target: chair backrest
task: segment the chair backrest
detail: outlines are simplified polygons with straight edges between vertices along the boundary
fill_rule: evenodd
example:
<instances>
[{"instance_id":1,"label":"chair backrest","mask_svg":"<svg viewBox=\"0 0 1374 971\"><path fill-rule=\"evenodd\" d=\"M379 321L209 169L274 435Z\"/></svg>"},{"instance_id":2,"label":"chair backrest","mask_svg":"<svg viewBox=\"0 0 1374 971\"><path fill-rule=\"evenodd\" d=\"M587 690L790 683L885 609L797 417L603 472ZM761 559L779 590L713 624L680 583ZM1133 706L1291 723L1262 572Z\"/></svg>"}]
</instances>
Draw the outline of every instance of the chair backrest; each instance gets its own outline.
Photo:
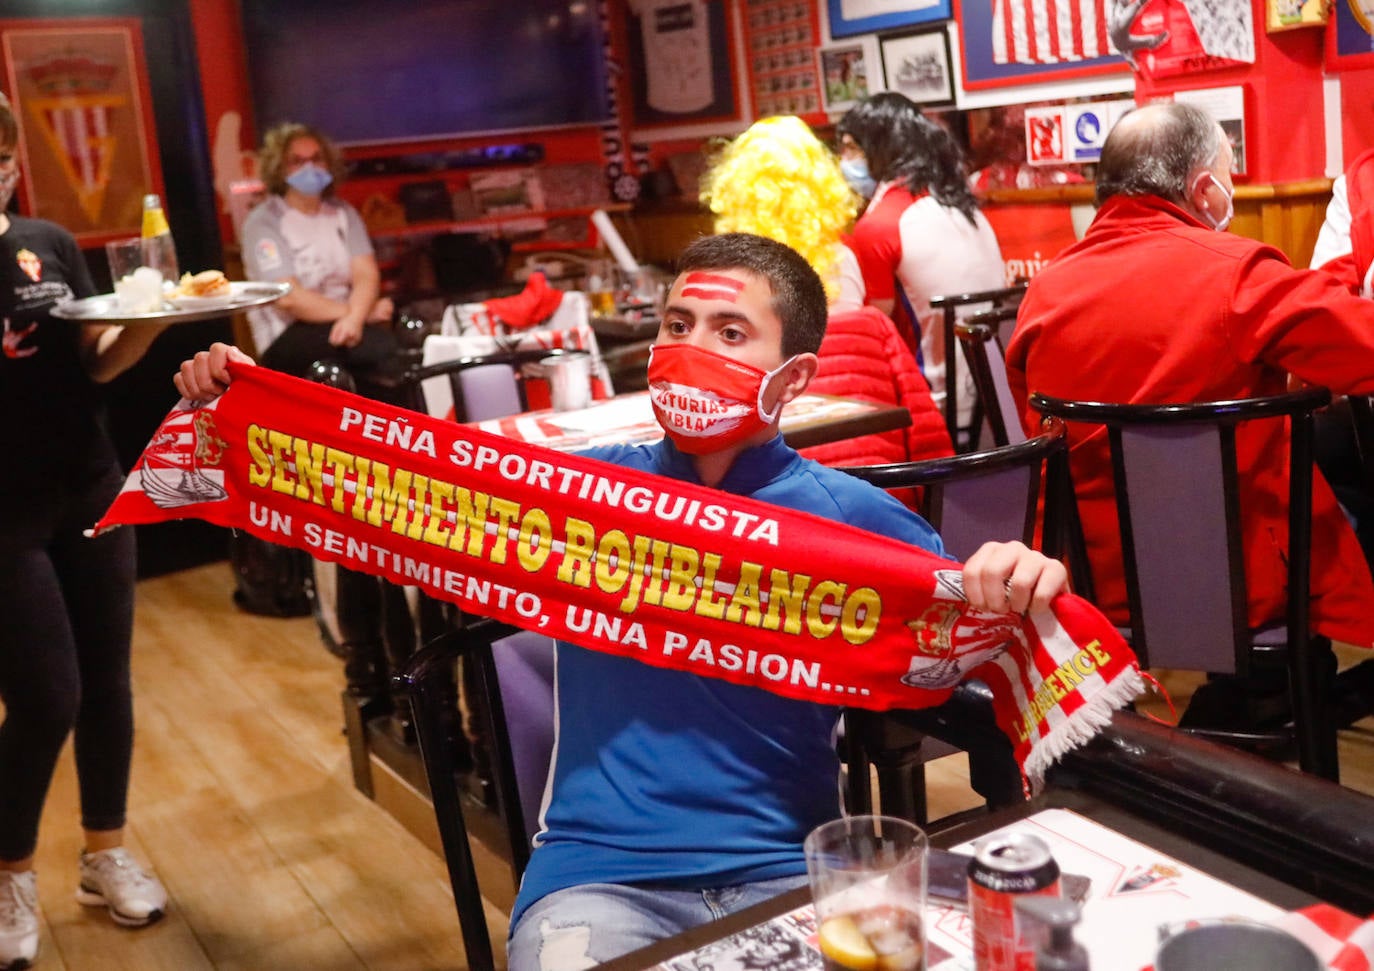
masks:
<instances>
[{"instance_id":1,"label":"chair backrest","mask_svg":"<svg viewBox=\"0 0 1374 971\"><path fill-rule=\"evenodd\" d=\"M489 660L502 710L493 713L493 721L504 728L509 747L511 778L515 786L515 798L510 807L519 809L519 817L510 815L512 833L524 832L526 840L512 856L522 873L527 862L532 839L540 828L540 815L554 741L554 684L555 642L549 636L521 630L493 642ZM493 694L488 685L488 699Z\"/></svg>"},{"instance_id":2,"label":"chair backrest","mask_svg":"<svg viewBox=\"0 0 1374 971\"><path fill-rule=\"evenodd\" d=\"M842 470L886 489L923 487L922 513L940 533L947 550L962 561L986 541L1018 539L1033 546L1043 476L1052 463L1065 461L1066 435L1061 422L1050 422L1042 433L1017 444L965 455L881 466L849 467ZM1053 543L1059 530L1046 530L1050 556L1059 554Z\"/></svg>"},{"instance_id":3,"label":"chair backrest","mask_svg":"<svg viewBox=\"0 0 1374 971\"><path fill-rule=\"evenodd\" d=\"M464 420L470 422L502 417L518 413L524 409L517 369L507 362L493 362L459 369L453 373L457 380L458 398L462 403L462 415Z\"/></svg>"},{"instance_id":4,"label":"chair backrest","mask_svg":"<svg viewBox=\"0 0 1374 971\"><path fill-rule=\"evenodd\" d=\"M527 410L528 402L525 394L524 375L526 367L548 359L583 352L551 348L496 351L488 355L458 357L412 368L404 376L402 384L408 391L410 407L436 417L452 417L457 421L472 422L508 416Z\"/></svg>"},{"instance_id":5,"label":"chair backrest","mask_svg":"<svg viewBox=\"0 0 1374 971\"><path fill-rule=\"evenodd\" d=\"M958 432L958 398L959 390L958 371L960 354L956 340L955 327L957 320L975 311L1018 307L1028 285L1022 280L1012 286L983 291L933 296L930 301L931 308L942 310L942 325L946 364L944 409L947 428L957 450L960 442ZM977 450L977 440L971 436L968 449Z\"/></svg>"},{"instance_id":6,"label":"chair backrest","mask_svg":"<svg viewBox=\"0 0 1374 971\"><path fill-rule=\"evenodd\" d=\"M475 971L492 971L496 969L469 838L469 809L457 783L457 740L462 734L454 669L460 657L476 667L484 734L488 744L497 814L502 826L513 882L517 887L531 852L530 840L537 827L553 742L553 640L489 620L475 620L462 628L448 632L411 657L397 679L409 695L416 733L451 883L469 967Z\"/></svg>"},{"instance_id":7,"label":"chair backrest","mask_svg":"<svg viewBox=\"0 0 1374 971\"><path fill-rule=\"evenodd\" d=\"M1001 446L1024 441L1025 437L1015 400L1011 392L1005 361L1005 346L1016 318L1016 307L980 312L955 325L956 336L970 366L978 393L979 408L986 420L994 445ZM974 420L969 436L976 440L980 423Z\"/></svg>"},{"instance_id":8,"label":"chair backrest","mask_svg":"<svg viewBox=\"0 0 1374 971\"><path fill-rule=\"evenodd\" d=\"M1236 425L1250 420L1288 420L1291 424L1288 650L1299 651L1308 639L1311 514L1312 412L1331 398L1322 388L1262 398L1177 405L1129 405L1071 401L1033 393L1029 403L1041 413L1068 421L1105 426L1110 448L1133 646L1144 665L1248 674L1253 642L1248 625L1236 445Z\"/></svg>"}]
</instances>

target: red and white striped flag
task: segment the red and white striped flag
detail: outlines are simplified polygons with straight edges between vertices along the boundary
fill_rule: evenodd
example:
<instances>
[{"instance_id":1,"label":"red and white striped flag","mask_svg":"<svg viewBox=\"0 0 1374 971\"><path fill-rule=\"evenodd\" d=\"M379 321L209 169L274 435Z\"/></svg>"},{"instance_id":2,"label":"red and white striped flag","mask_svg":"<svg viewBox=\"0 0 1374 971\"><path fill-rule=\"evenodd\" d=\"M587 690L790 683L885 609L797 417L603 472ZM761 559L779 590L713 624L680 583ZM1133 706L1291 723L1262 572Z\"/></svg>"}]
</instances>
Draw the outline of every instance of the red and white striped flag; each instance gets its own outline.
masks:
<instances>
[{"instance_id":1,"label":"red and white striped flag","mask_svg":"<svg viewBox=\"0 0 1374 971\"><path fill-rule=\"evenodd\" d=\"M1051 64L1084 60L1105 56L1114 52L1109 43L1106 6L1107 0L991 0L993 7L992 39L993 59L996 64Z\"/></svg>"}]
</instances>

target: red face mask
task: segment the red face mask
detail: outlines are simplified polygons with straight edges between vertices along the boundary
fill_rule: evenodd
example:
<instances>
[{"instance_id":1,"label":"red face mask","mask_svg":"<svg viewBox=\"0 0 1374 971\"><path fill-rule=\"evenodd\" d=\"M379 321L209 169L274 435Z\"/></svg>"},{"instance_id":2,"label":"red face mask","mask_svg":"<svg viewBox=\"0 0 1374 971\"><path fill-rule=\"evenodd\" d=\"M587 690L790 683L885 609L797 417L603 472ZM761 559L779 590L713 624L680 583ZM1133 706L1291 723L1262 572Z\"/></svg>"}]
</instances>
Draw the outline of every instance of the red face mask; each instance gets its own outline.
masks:
<instances>
[{"instance_id":1,"label":"red face mask","mask_svg":"<svg viewBox=\"0 0 1374 971\"><path fill-rule=\"evenodd\" d=\"M781 408L781 402L769 413L764 410L763 394L771 378L788 366L790 359L774 370L766 372L723 356L686 344L651 347L648 371L649 393L657 420L667 435L682 452L696 455L725 449L755 434L775 421Z\"/></svg>"}]
</instances>

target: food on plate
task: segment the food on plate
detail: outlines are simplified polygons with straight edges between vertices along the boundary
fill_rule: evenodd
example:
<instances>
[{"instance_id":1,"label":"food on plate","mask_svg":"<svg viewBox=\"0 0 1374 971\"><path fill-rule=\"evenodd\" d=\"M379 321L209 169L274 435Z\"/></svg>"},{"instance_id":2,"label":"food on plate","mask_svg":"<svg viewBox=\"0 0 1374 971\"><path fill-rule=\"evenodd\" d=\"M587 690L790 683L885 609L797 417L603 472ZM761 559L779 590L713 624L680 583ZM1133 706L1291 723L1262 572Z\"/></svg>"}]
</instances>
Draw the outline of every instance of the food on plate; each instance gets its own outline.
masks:
<instances>
[{"instance_id":1,"label":"food on plate","mask_svg":"<svg viewBox=\"0 0 1374 971\"><path fill-rule=\"evenodd\" d=\"M173 296L182 297L204 298L225 297L231 295L231 286L221 270L211 269L196 274L184 273L181 278Z\"/></svg>"},{"instance_id":2,"label":"food on plate","mask_svg":"<svg viewBox=\"0 0 1374 971\"><path fill-rule=\"evenodd\" d=\"M163 280L160 271L149 267L138 267L131 273L114 282L114 290L119 310L124 313L137 314L155 313L161 309Z\"/></svg>"}]
</instances>

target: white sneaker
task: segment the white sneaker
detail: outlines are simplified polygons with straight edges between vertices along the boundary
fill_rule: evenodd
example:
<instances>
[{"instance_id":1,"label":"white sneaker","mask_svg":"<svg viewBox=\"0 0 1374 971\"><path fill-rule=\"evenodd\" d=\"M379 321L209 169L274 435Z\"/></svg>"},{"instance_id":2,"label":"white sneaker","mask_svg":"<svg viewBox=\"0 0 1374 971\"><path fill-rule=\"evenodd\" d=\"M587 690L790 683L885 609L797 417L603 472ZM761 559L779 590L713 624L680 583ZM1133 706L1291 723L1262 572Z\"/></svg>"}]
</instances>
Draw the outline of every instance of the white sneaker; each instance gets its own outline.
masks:
<instances>
[{"instance_id":1,"label":"white sneaker","mask_svg":"<svg viewBox=\"0 0 1374 971\"><path fill-rule=\"evenodd\" d=\"M36 874L31 870L22 872L0 871L0 971L13 971L29 967L36 956L39 941L38 902L36 887Z\"/></svg>"},{"instance_id":2,"label":"white sneaker","mask_svg":"<svg viewBox=\"0 0 1374 971\"><path fill-rule=\"evenodd\" d=\"M128 927L141 927L159 920L164 914L167 904L167 894L161 883L150 873L141 868L122 846L93 853L82 853L80 860L80 881L76 896L78 902L86 906L105 906L116 923Z\"/></svg>"}]
</instances>

